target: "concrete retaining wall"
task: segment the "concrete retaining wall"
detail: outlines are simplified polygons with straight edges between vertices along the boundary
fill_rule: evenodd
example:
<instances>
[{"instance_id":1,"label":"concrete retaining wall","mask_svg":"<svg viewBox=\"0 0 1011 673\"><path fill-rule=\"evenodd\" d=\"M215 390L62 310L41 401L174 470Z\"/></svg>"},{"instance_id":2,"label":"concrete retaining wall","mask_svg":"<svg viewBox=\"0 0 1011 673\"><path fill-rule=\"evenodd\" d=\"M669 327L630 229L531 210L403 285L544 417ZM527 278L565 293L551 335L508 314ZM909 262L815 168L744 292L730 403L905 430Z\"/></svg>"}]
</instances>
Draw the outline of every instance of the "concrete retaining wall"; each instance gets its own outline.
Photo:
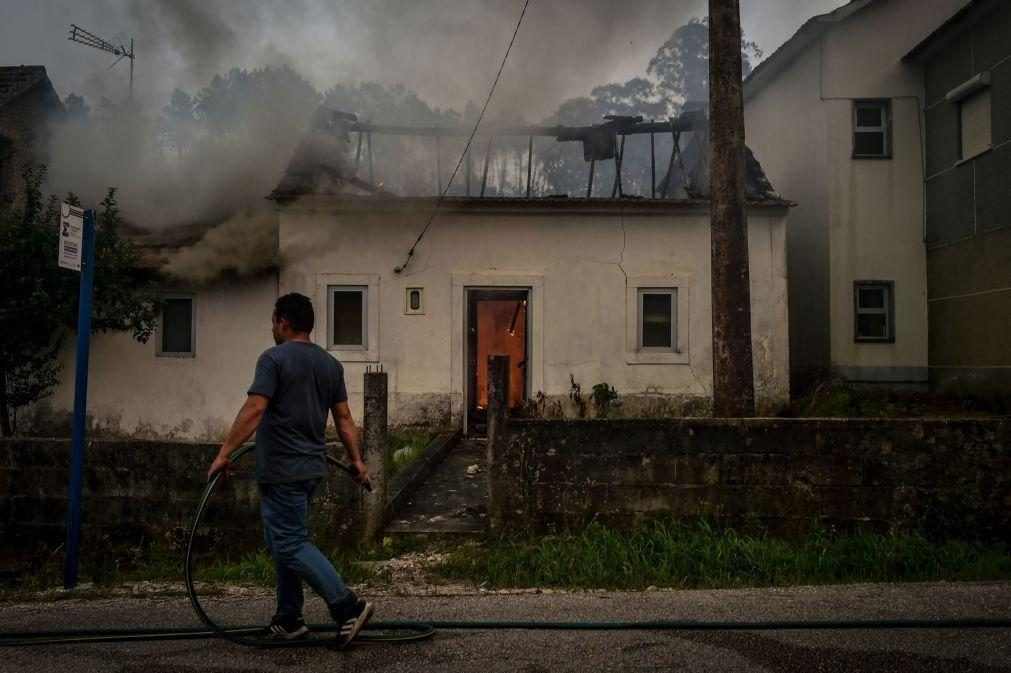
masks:
<instances>
[{"instance_id":1,"label":"concrete retaining wall","mask_svg":"<svg viewBox=\"0 0 1011 673\"><path fill-rule=\"evenodd\" d=\"M221 445L168 442L92 440L86 446L83 500L82 555L154 545L166 549L180 549L206 479L206 471ZM67 494L70 458L70 441L54 439L0 439L0 565L23 568L25 561L43 561L59 550L66 533ZM259 502L253 472L254 458L252 452L239 459L234 476L222 482L212 498L200 535L202 544L215 544L218 550L238 553L262 546ZM317 492L310 530L335 545L357 543L363 522L361 489L351 480L337 472Z\"/></svg>"},{"instance_id":2,"label":"concrete retaining wall","mask_svg":"<svg viewBox=\"0 0 1011 673\"><path fill-rule=\"evenodd\" d=\"M493 530L546 530L581 526L594 519L623 527L649 518L705 516L732 522L758 519L772 532L789 536L804 533L819 516L828 524L850 528L861 524L880 530L895 525L909 525L942 535L974 533L1007 539L1011 528L1011 424L1006 420L839 420L835 419L665 420L508 420L503 431L491 434L489 441L489 517Z\"/></svg>"}]
</instances>

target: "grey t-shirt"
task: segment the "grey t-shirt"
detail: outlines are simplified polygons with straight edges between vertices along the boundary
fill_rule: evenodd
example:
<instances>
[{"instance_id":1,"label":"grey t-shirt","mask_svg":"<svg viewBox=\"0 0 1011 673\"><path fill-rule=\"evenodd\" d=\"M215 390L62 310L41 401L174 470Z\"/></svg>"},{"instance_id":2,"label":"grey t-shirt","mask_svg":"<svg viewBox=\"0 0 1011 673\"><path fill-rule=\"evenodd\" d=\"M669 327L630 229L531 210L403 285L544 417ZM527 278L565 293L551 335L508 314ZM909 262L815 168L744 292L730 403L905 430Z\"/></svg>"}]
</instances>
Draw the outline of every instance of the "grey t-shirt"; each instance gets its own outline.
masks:
<instances>
[{"instance_id":1,"label":"grey t-shirt","mask_svg":"<svg viewBox=\"0 0 1011 673\"><path fill-rule=\"evenodd\" d=\"M263 484L284 483L324 477L328 473L325 452L325 430L328 413L334 404L348 401L342 365L324 349L314 343L290 341L266 350L258 359L253 382L246 394L258 394L269 398L269 403L256 432L256 479Z\"/></svg>"}]
</instances>

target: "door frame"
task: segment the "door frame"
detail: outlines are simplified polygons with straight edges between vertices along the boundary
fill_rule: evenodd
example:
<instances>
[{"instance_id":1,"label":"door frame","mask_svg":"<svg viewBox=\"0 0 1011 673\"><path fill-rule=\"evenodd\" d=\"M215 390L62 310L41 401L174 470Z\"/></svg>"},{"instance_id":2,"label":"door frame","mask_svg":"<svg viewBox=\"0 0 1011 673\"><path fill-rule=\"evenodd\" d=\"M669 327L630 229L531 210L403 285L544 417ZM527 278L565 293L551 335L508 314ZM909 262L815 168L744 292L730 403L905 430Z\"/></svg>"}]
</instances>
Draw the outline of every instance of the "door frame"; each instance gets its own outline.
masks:
<instances>
[{"instance_id":1,"label":"door frame","mask_svg":"<svg viewBox=\"0 0 1011 673\"><path fill-rule=\"evenodd\" d=\"M468 323L468 290L526 290L528 298L527 309L527 331L526 394L528 399L537 391L544 391L543 355L544 351L544 284L542 276L501 274L454 274L452 279L451 328L451 412L454 418L462 419L463 432L467 433L468 399L469 394L467 333Z\"/></svg>"},{"instance_id":2,"label":"door frame","mask_svg":"<svg viewBox=\"0 0 1011 673\"><path fill-rule=\"evenodd\" d=\"M526 301L524 315L525 336L524 351L524 399L529 399L531 395L530 374L531 337L530 320L531 289L527 287L477 287L467 286L465 290L465 306L464 317L467 334L467 338L464 347L465 366L464 407L465 430L472 406L472 396L476 394L475 383L477 372L477 363L475 359L473 371L471 367L471 349L477 346L476 341L469 331L472 317L471 310L472 304L481 299L473 299L474 293L497 293L518 295L522 292L523 298L515 301Z\"/></svg>"}]
</instances>

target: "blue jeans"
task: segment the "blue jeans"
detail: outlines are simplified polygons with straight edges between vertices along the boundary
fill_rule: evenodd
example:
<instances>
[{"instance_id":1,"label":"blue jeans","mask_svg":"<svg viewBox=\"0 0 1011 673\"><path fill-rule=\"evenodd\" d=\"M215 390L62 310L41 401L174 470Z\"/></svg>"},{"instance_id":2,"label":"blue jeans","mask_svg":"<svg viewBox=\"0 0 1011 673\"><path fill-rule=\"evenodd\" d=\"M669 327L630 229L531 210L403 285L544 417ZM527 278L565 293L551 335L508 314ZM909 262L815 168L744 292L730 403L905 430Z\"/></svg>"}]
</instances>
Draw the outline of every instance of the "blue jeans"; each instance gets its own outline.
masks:
<instances>
[{"instance_id":1,"label":"blue jeans","mask_svg":"<svg viewBox=\"0 0 1011 673\"><path fill-rule=\"evenodd\" d=\"M265 541L277 575L277 617L301 616L304 600L302 582L307 583L326 603L334 620L339 620L351 610L357 598L348 588L332 564L308 539L306 524L308 508L312 495L321 479L278 484L259 484L261 516L263 521Z\"/></svg>"}]
</instances>

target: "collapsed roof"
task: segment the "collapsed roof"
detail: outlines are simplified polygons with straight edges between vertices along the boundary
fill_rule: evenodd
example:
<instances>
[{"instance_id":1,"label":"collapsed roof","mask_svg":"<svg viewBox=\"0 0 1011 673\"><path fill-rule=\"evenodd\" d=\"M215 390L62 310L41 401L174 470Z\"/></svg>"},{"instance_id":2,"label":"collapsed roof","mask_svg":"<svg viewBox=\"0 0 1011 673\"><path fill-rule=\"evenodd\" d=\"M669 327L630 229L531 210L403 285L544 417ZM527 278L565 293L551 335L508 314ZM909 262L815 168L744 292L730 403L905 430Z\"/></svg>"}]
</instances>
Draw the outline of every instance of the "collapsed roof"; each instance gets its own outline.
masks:
<instances>
[{"instance_id":1,"label":"collapsed roof","mask_svg":"<svg viewBox=\"0 0 1011 673\"><path fill-rule=\"evenodd\" d=\"M666 121L643 121L643 117L607 116L603 123L586 126L529 126L481 125L478 135L488 140L484 158L484 175L479 193L472 196L468 178L466 194L456 194L454 198L491 198L485 192L489 156L494 138L529 138L529 149L526 153L526 191L510 195L498 193L497 198L531 199L530 164L534 161L533 142L534 137L548 137L560 142L581 142L588 175L585 197L604 198L637 198L691 201L707 200L709 194L708 121L705 110L693 110ZM412 197L437 196L417 193L392 194L373 180L372 135L402 136L435 139L447 138L466 139L472 130L462 127L417 127L373 124L359 121L355 115L320 107L312 118L309 131L296 148L282 179L268 198L284 203L306 195L378 195ZM632 194L623 191L622 162L627 137L650 134L652 193ZM773 188L754 154L746 147L746 198L752 202L783 201ZM603 161L614 162L615 180L609 195L593 195L593 177L596 164ZM669 156L658 157L653 150L653 136L674 138ZM363 138L367 138L369 181L360 178ZM354 160L349 151L353 134L357 143ZM534 198L566 198L564 194L546 194Z\"/></svg>"}]
</instances>

